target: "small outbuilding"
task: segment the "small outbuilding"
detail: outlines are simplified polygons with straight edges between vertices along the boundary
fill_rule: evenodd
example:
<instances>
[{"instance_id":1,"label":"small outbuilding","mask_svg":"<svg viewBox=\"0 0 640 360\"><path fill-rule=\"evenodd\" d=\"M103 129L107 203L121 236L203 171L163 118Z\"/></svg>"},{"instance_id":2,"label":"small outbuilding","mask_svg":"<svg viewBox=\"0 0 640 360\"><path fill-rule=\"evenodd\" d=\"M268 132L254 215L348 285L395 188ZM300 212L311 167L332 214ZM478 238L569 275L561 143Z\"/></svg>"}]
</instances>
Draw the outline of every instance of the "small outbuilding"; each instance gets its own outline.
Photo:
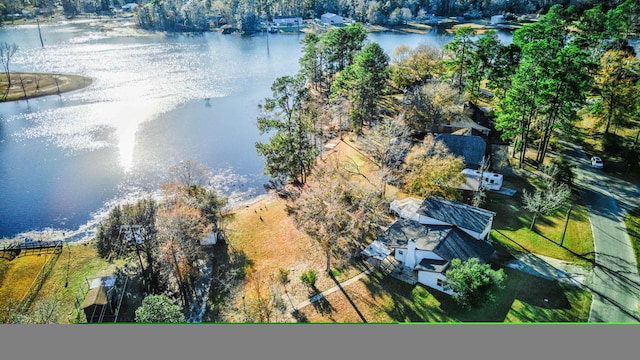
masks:
<instances>
[{"instance_id":1,"label":"small outbuilding","mask_svg":"<svg viewBox=\"0 0 640 360\"><path fill-rule=\"evenodd\" d=\"M84 311L88 323L100 323L106 320L114 320L116 311L117 299L117 292L115 284L117 279L117 276L105 276L107 277L96 278L90 283L89 290L81 306Z\"/></svg>"}]
</instances>

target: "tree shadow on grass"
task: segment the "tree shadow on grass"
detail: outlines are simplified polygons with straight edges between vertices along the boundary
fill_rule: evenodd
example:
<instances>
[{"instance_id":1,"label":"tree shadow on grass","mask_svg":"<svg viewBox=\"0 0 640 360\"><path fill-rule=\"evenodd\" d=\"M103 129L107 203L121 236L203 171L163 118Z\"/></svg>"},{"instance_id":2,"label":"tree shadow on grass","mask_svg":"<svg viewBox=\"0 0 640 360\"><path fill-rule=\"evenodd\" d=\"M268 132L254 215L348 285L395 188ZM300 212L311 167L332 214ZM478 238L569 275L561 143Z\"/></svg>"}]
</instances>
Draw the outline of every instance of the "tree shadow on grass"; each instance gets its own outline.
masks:
<instances>
[{"instance_id":1,"label":"tree shadow on grass","mask_svg":"<svg viewBox=\"0 0 640 360\"><path fill-rule=\"evenodd\" d=\"M304 314L298 310L294 310L292 313L293 318L298 322L301 323L308 323L309 321L305 314Z\"/></svg>"},{"instance_id":2,"label":"tree shadow on grass","mask_svg":"<svg viewBox=\"0 0 640 360\"><path fill-rule=\"evenodd\" d=\"M506 277L503 289L495 291L494 301L487 300L471 308L459 306L450 295L420 284L414 285L407 284L388 276L380 277L371 276L369 281L364 281L365 285L370 292L379 294L386 293L392 298L392 305L383 307L388 315L396 321L405 322L504 322L509 314L515 317L516 321L531 322L568 321L583 321L576 318L575 311L571 310L572 304L567 294L572 292L572 286L534 276L514 269L504 268ZM529 313L518 314L513 311L525 311L521 309L512 309L517 299Z\"/></svg>"},{"instance_id":3,"label":"tree shadow on grass","mask_svg":"<svg viewBox=\"0 0 640 360\"><path fill-rule=\"evenodd\" d=\"M318 301L312 302L312 304L314 308L319 314L324 315L328 315L334 312L336 310L335 309L331 303L323 296L316 300Z\"/></svg>"},{"instance_id":4,"label":"tree shadow on grass","mask_svg":"<svg viewBox=\"0 0 640 360\"><path fill-rule=\"evenodd\" d=\"M119 291L118 296L122 296L122 301L117 320L119 322L135 322L135 311L141 304L143 299L146 295L146 287L144 284L144 280L140 272L129 269L117 268L114 273L118 280L119 280L117 286ZM121 293L125 278L127 279L126 286L124 290L124 294Z\"/></svg>"},{"instance_id":5,"label":"tree shadow on grass","mask_svg":"<svg viewBox=\"0 0 640 360\"><path fill-rule=\"evenodd\" d=\"M352 306L355 311L363 322L366 323L366 319L348 294L338 281L333 275L330 271L329 275L331 278L336 284L340 289L345 297L349 302Z\"/></svg>"},{"instance_id":6,"label":"tree shadow on grass","mask_svg":"<svg viewBox=\"0 0 640 360\"><path fill-rule=\"evenodd\" d=\"M247 277L246 270L253 266L253 261L249 259L244 251L235 248L226 242L219 242L213 247L211 256L213 256L212 267L211 285L209 293L207 310L203 318L204 322L220 321L219 316L223 306L235 287Z\"/></svg>"},{"instance_id":7,"label":"tree shadow on grass","mask_svg":"<svg viewBox=\"0 0 640 360\"><path fill-rule=\"evenodd\" d=\"M493 301L489 299L470 308L459 306L452 297L436 290L429 290L431 294L441 302L441 308L446 312L460 321L467 322L504 322L508 314L513 311L515 301L519 300L526 308L530 308L530 314L526 317L518 319L526 322L565 321L571 321L566 319L562 320L563 316L554 311L550 316L546 310L567 310L572 307L565 293L565 290L558 281L544 279L518 270L505 268L506 277L503 289L494 291Z\"/></svg>"}]
</instances>

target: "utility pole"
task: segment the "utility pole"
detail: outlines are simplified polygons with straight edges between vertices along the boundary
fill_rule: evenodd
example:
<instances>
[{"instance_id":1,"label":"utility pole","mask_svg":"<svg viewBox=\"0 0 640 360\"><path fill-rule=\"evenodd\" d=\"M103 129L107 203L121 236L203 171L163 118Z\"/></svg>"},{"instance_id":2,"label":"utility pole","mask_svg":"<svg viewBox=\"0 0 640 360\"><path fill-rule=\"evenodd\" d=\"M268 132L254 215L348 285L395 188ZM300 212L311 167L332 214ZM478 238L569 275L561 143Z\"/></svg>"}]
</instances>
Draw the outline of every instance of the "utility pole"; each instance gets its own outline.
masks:
<instances>
[{"instance_id":1,"label":"utility pole","mask_svg":"<svg viewBox=\"0 0 640 360\"><path fill-rule=\"evenodd\" d=\"M41 30L38 17L36 15L36 20L38 28L39 36L41 44L41 45L44 49L44 45L42 37Z\"/></svg>"}]
</instances>

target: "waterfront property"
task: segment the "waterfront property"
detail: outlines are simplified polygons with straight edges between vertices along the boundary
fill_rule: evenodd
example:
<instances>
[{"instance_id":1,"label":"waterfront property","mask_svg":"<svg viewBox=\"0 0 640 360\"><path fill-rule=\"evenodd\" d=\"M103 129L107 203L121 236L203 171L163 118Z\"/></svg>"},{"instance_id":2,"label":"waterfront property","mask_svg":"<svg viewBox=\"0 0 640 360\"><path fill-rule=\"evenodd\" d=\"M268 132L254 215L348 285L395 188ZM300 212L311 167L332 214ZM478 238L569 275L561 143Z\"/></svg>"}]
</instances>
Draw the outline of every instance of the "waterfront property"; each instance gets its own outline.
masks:
<instances>
[{"instance_id":1,"label":"waterfront property","mask_svg":"<svg viewBox=\"0 0 640 360\"><path fill-rule=\"evenodd\" d=\"M483 209L437 197L433 196L426 198L421 204L419 199L411 198L392 202L391 208L400 218L394 223L379 237L362 252L368 257L369 263L382 269L394 277L411 284L419 283L449 294L453 291L444 288L445 275L453 259L458 258L465 261L471 258L477 258L482 262L488 261L494 253L493 247L487 240L495 213Z\"/></svg>"}]
</instances>

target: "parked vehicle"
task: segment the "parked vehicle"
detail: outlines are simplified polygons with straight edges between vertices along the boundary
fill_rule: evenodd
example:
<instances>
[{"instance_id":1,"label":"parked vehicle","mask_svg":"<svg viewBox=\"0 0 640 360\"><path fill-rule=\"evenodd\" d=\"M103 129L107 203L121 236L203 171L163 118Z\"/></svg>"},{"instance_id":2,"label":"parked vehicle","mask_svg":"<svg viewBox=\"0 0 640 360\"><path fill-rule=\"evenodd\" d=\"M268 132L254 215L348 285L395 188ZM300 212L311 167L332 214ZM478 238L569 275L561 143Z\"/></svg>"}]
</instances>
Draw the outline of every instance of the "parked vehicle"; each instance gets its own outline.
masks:
<instances>
[{"instance_id":1,"label":"parked vehicle","mask_svg":"<svg viewBox=\"0 0 640 360\"><path fill-rule=\"evenodd\" d=\"M597 169L602 169L603 167L603 162L600 157L596 156L593 156L591 159L591 166Z\"/></svg>"}]
</instances>

